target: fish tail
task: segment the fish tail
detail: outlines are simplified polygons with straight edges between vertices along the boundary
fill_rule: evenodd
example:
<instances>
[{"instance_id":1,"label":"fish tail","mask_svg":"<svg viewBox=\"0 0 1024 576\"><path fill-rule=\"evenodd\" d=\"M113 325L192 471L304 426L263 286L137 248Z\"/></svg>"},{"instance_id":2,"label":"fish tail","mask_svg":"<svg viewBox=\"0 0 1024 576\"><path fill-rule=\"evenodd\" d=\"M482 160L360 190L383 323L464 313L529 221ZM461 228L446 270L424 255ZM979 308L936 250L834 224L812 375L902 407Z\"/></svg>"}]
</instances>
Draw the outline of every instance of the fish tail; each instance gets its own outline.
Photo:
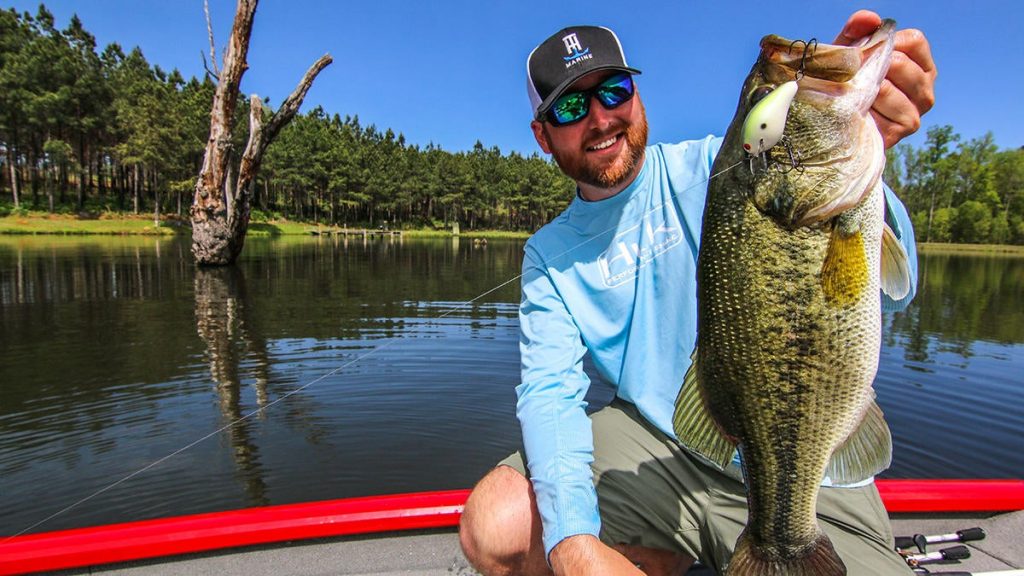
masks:
<instances>
[{"instance_id":1,"label":"fish tail","mask_svg":"<svg viewBox=\"0 0 1024 576\"><path fill-rule=\"evenodd\" d=\"M737 542L735 550L725 572L727 576L847 576L846 567L836 553L830 540L824 534L820 534L816 539L794 556L784 557L759 547L745 530Z\"/></svg>"}]
</instances>

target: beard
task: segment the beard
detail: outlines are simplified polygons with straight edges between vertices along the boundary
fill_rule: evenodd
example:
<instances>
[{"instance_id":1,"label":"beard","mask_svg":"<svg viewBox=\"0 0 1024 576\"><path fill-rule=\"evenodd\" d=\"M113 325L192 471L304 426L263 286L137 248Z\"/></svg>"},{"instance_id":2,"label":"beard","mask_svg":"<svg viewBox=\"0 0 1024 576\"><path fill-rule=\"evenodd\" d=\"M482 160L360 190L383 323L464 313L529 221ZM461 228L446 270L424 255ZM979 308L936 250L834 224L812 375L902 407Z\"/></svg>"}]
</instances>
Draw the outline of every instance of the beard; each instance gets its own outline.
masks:
<instances>
[{"instance_id":1,"label":"beard","mask_svg":"<svg viewBox=\"0 0 1024 576\"><path fill-rule=\"evenodd\" d=\"M634 105L639 106L639 120L625 129L625 147L621 154L608 163L597 164L590 161L585 154L575 150L552 150L552 156L562 171L568 176L577 182L604 189L613 189L625 183L627 179L633 175L634 171L643 157L648 137L648 127L644 108L638 98ZM609 133L621 132L621 126L615 126Z\"/></svg>"}]
</instances>

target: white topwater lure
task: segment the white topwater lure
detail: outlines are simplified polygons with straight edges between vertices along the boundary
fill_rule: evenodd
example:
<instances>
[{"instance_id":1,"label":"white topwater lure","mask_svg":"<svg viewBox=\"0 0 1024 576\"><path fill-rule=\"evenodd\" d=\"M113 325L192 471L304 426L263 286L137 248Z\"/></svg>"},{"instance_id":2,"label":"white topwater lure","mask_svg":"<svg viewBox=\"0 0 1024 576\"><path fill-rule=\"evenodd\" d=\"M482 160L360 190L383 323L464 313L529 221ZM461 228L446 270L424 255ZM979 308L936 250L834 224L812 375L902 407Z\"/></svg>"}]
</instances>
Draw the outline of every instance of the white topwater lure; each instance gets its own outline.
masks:
<instances>
[{"instance_id":1,"label":"white topwater lure","mask_svg":"<svg viewBox=\"0 0 1024 576\"><path fill-rule=\"evenodd\" d=\"M742 127L742 144L752 161L756 157L762 157L767 167L767 152L781 141L786 147L793 168L797 168L798 162L784 137L784 132L789 110L798 90L798 83L803 77L808 55L813 52L817 45L817 39L812 39L808 42L796 40L789 48L798 43L804 44L804 51L794 80L783 83L762 97L750 110ZM753 172L753 163L750 168Z\"/></svg>"},{"instance_id":2,"label":"white topwater lure","mask_svg":"<svg viewBox=\"0 0 1024 576\"><path fill-rule=\"evenodd\" d=\"M760 156L776 145L782 138L790 106L797 92L797 79L783 83L765 96L751 109L746 118L742 129L743 149L752 156Z\"/></svg>"}]
</instances>

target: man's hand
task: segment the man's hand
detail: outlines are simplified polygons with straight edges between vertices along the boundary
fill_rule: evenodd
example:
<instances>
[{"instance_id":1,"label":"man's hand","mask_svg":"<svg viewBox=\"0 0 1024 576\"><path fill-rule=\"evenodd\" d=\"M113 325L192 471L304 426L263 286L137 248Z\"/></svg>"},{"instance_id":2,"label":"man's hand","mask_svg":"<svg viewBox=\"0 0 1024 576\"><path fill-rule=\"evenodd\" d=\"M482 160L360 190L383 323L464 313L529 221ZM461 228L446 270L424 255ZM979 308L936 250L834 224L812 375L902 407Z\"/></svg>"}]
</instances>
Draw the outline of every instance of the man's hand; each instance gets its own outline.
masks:
<instances>
[{"instance_id":1,"label":"man's hand","mask_svg":"<svg viewBox=\"0 0 1024 576\"><path fill-rule=\"evenodd\" d=\"M644 574L633 563L620 553L609 547L592 535L577 535L564 539L552 549L550 556L551 565L555 575L562 576L602 574L613 575L633 575L640 576Z\"/></svg>"},{"instance_id":2,"label":"man's hand","mask_svg":"<svg viewBox=\"0 0 1024 576\"><path fill-rule=\"evenodd\" d=\"M921 117L935 104L934 85L937 73L928 42L923 33L915 29L897 30L890 68L874 102L871 112L882 136L886 148L892 147L903 138L917 131L921 124ZM851 16L834 42L838 45L851 45L861 38L874 32L881 23L881 19L876 13L861 9Z\"/></svg>"}]
</instances>

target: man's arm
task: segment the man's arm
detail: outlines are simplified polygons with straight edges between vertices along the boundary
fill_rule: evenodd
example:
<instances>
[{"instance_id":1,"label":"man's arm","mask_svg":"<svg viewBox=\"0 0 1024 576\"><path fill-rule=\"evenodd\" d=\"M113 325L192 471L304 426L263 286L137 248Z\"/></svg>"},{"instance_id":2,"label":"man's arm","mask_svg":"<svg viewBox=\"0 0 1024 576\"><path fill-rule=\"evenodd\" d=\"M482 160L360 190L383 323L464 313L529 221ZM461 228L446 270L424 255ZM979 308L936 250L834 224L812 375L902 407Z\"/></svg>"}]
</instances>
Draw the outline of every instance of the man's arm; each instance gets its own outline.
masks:
<instances>
[{"instance_id":1,"label":"man's arm","mask_svg":"<svg viewBox=\"0 0 1024 576\"><path fill-rule=\"evenodd\" d=\"M527 462L543 527L544 552L550 555L557 544L574 535L598 535L600 528L596 493L590 467L593 457L593 441L589 419L586 415L584 397L591 383L581 367L585 350L577 327L547 272L542 259L533 246L528 244L523 264L522 301L520 308L520 346L522 366L522 382L517 388L517 413L522 429Z\"/></svg>"},{"instance_id":2,"label":"man's arm","mask_svg":"<svg viewBox=\"0 0 1024 576\"><path fill-rule=\"evenodd\" d=\"M550 559L552 569L556 575L589 575L593 574L638 575L645 574L622 554L601 542L597 537L590 535L576 535L561 541L551 552Z\"/></svg>"},{"instance_id":3,"label":"man's arm","mask_svg":"<svg viewBox=\"0 0 1024 576\"><path fill-rule=\"evenodd\" d=\"M921 116L931 109L935 101L934 87L937 71L931 53L929 43L921 31L913 29L897 30L890 68L876 98L871 111L887 148L892 147L902 139L917 131L921 124ZM834 43L838 45L850 45L875 31L882 22L878 14L865 10L860 10L851 16Z\"/></svg>"}]
</instances>

